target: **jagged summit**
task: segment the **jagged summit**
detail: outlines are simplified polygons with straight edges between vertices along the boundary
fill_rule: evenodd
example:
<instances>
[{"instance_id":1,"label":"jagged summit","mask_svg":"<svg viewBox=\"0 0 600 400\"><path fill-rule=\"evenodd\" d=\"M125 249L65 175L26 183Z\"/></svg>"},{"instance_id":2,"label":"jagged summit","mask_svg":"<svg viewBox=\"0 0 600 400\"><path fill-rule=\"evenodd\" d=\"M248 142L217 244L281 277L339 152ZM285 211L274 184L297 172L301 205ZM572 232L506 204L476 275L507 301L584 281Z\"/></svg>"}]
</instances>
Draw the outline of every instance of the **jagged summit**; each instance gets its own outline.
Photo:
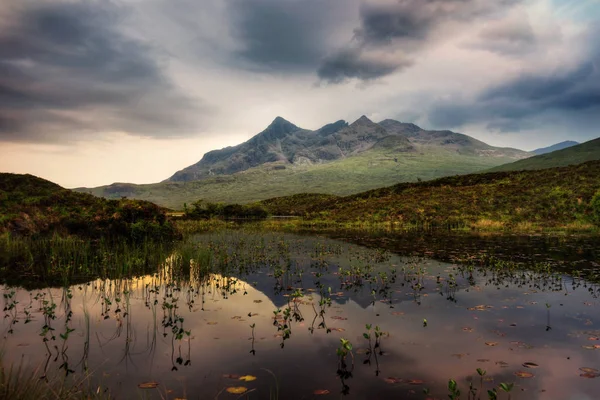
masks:
<instances>
[{"instance_id":1,"label":"jagged summit","mask_svg":"<svg viewBox=\"0 0 600 400\"><path fill-rule=\"evenodd\" d=\"M266 129L259 134L252 138L251 140L258 140L262 139L271 142L275 140L280 139L286 136L291 133L298 131L300 128L292 123L288 121L283 118L278 116L273 121Z\"/></svg>"},{"instance_id":2,"label":"jagged summit","mask_svg":"<svg viewBox=\"0 0 600 400\"><path fill-rule=\"evenodd\" d=\"M364 115L363 115L353 123L352 122L351 126L368 125L374 124L374 122Z\"/></svg>"}]
</instances>

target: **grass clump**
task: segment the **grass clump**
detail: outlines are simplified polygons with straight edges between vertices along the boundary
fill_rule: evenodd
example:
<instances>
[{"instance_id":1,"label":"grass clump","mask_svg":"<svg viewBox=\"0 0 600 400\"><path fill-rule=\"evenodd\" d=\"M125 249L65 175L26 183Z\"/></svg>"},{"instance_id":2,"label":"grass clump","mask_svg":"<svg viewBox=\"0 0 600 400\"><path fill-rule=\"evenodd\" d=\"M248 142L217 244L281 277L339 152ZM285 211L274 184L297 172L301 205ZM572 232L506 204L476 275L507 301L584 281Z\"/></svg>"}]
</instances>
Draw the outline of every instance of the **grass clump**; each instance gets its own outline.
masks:
<instances>
[{"instance_id":1,"label":"grass clump","mask_svg":"<svg viewBox=\"0 0 600 400\"><path fill-rule=\"evenodd\" d=\"M594 195L592 198L590 205L591 209L591 219L596 225L600 226L600 188Z\"/></svg>"},{"instance_id":2,"label":"grass clump","mask_svg":"<svg viewBox=\"0 0 600 400\"><path fill-rule=\"evenodd\" d=\"M77 400L108 399L112 399L108 391L101 387L91 384L89 376L85 376L79 379L69 379L57 376L51 378L45 375L42 375L40 369L30 370L21 363L17 366L5 366L0 356L0 398L4 399L19 400Z\"/></svg>"}]
</instances>

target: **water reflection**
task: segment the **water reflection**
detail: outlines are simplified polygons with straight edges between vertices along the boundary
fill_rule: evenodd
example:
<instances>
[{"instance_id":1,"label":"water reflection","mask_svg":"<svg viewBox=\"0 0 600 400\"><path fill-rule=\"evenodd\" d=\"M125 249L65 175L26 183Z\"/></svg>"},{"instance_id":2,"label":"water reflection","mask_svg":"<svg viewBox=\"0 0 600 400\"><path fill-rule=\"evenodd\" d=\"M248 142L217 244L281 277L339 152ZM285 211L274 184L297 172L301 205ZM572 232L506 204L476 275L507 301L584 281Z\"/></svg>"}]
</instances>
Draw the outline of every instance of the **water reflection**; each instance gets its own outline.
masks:
<instances>
[{"instance_id":1,"label":"water reflection","mask_svg":"<svg viewBox=\"0 0 600 400\"><path fill-rule=\"evenodd\" d=\"M448 398L447 379L455 379L465 396L471 390L478 396L501 383L516 384L511 393L513 399L561 398L594 398L599 380L582 377L580 368L600 369L597 320L599 285L584 276L559 273L550 264L518 265L499 260L458 265L415 256L400 256L378 248L370 249L339 240L278 234L249 235L239 231L196 237L197 249L209 249L189 261L184 248L168 257L154 274L122 279L100 279L59 289L33 290L4 288L3 350L5 363L25 361L32 366L42 365L43 376L59 373L73 377L91 373L120 398L136 397L141 390L148 398L234 398L225 389L244 387L249 398L309 398L320 393L340 394L349 398ZM239 380L250 375L257 380Z\"/></svg>"}]
</instances>

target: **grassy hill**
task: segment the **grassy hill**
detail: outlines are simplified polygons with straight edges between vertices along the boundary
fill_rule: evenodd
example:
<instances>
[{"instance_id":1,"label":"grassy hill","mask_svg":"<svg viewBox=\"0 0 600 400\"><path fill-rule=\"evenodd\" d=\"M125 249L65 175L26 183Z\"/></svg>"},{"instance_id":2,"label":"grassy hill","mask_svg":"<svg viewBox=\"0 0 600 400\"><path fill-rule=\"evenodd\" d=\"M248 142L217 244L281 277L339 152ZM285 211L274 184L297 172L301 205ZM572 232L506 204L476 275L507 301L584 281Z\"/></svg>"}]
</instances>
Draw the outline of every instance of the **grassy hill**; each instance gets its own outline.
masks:
<instances>
[{"instance_id":1,"label":"grassy hill","mask_svg":"<svg viewBox=\"0 0 600 400\"><path fill-rule=\"evenodd\" d=\"M75 190L106 198L119 199L123 196L150 201L163 206L175 209L183 209L183 204L202 199L212 202L238 203L242 204L271 198L309 192L313 192L334 195L346 195L403 182L413 182L451 175L472 173L514 160L509 156L483 157L473 154L461 154L452 149L446 149L435 146L420 146L418 151L404 152L384 141L386 145L376 146L368 151L332 162L307 165L292 165L276 162L263 165L230 175L211 176L200 181L184 182L163 182L155 184L139 185L120 183L88 189L79 188ZM386 141L394 140L389 137Z\"/></svg>"},{"instance_id":2,"label":"grassy hill","mask_svg":"<svg viewBox=\"0 0 600 400\"><path fill-rule=\"evenodd\" d=\"M600 160L600 137L593 140L576 145L563 149L544 154L539 155L507 164L498 166L490 169L489 172L498 171L509 171L532 170L573 165L595 160Z\"/></svg>"},{"instance_id":3,"label":"grassy hill","mask_svg":"<svg viewBox=\"0 0 600 400\"><path fill-rule=\"evenodd\" d=\"M158 239L166 239L176 237L175 226L166 218L164 209L152 203L133 200L107 200L87 194L74 192L46 180L30 175L0 173L0 232L26 236L59 234L64 235L77 235L95 238L104 237L115 237L141 240L150 237Z\"/></svg>"},{"instance_id":4,"label":"grassy hill","mask_svg":"<svg viewBox=\"0 0 600 400\"><path fill-rule=\"evenodd\" d=\"M573 166L547 169L536 171L498 172L448 177L426 182L404 183L345 197L336 197L320 195L281 197L264 201L262 205L274 213L287 215L300 214L310 219L341 222L397 222L402 224L429 225L465 225L483 228L487 226L499 228L532 226L559 227L571 224L589 224L592 214L591 199L600 188L600 161L593 161Z\"/></svg>"}]
</instances>

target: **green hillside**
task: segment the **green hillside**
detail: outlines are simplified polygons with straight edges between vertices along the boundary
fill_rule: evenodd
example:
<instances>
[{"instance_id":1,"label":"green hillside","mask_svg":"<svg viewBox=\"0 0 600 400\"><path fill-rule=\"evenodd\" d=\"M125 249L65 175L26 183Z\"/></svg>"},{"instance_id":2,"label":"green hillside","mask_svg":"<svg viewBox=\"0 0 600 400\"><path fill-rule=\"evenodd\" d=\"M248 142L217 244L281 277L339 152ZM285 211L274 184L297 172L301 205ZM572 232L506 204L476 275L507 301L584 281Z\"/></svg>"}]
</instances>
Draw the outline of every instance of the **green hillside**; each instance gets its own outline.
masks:
<instances>
[{"instance_id":1,"label":"green hillside","mask_svg":"<svg viewBox=\"0 0 600 400\"><path fill-rule=\"evenodd\" d=\"M532 170L580 164L589 161L600 160L600 138L599 138L563 149L544 154L539 155L489 169L490 172L497 171L509 171Z\"/></svg>"},{"instance_id":2,"label":"green hillside","mask_svg":"<svg viewBox=\"0 0 600 400\"><path fill-rule=\"evenodd\" d=\"M321 195L282 197L267 200L260 203L273 213L288 215L300 215L313 220L344 222L396 222L401 224L454 225L508 227L529 226L559 227L570 224L588 224L592 219L592 197L600 188L600 161L593 161L573 166L532 171L483 173L443 178L426 182L403 183L346 197L329 197Z\"/></svg>"},{"instance_id":3,"label":"green hillside","mask_svg":"<svg viewBox=\"0 0 600 400\"><path fill-rule=\"evenodd\" d=\"M311 192L338 195L346 195L403 182L415 182L419 180L428 180L444 176L471 173L514 160L510 157L483 157L473 154L461 154L451 149L446 149L435 146L420 146L420 152L399 152L388 137L383 147L374 146L371 150L333 162L308 165L291 165L280 162L266 164L230 175L211 176L200 181L184 182L163 182L155 184L138 185L121 183L89 189L85 188L74 189L102 197L119 199L123 196L150 201L163 206L175 209L183 209L183 204L202 199L212 202L239 203L243 204L275 197Z\"/></svg>"},{"instance_id":4,"label":"green hillside","mask_svg":"<svg viewBox=\"0 0 600 400\"><path fill-rule=\"evenodd\" d=\"M22 236L59 234L60 235L75 235L95 238L116 236L140 241L148 237L168 239L176 236L175 226L165 217L165 210L152 203L134 200L107 200L87 194L74 192L46 180L30 175L0 173L0 233L9 233Z\"/></svg>"}]
</instances>

